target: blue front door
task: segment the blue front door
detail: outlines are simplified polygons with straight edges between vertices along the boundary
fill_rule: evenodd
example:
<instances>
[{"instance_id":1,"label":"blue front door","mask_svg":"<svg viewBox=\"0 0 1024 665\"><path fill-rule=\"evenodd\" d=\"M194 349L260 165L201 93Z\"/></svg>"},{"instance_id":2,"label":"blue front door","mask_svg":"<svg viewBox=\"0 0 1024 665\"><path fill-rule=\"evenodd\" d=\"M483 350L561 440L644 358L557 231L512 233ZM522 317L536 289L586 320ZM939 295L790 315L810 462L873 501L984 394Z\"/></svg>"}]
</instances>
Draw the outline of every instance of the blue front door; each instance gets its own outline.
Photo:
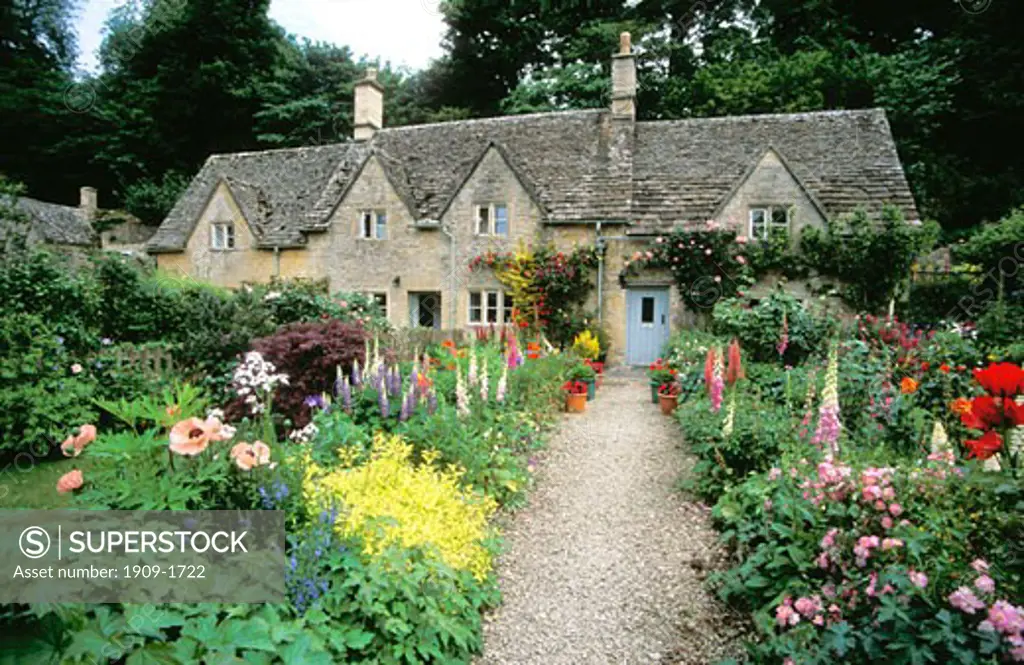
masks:
<instances>
[{"instance_id":1,"label":"blue front door","mask_svg":"<svg viewBox=\"0 0 1024 665\"><path fill-rule=\"evenodd\" d=\"M669 319L669 295L668 288L632 288L627 290L627 363L631 365L647 365L657 359L670 334Z\"/></svg>"}]
</instances>

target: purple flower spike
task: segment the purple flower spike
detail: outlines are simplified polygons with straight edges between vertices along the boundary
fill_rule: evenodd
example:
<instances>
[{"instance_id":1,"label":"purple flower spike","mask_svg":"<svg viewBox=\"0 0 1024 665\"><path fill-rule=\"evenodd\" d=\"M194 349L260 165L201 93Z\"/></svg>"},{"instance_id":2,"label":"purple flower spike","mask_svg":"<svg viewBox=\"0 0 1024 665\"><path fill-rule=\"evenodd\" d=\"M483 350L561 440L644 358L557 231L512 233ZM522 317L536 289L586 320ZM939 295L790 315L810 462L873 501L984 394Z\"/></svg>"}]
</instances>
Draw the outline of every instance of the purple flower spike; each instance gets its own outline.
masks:
<instances>
[{"instance_id":1,"label":"purple flower spike","mask_svg":"<svg viewBox=\"0 0 1024 665\"><path fill-rule=\"evenodd\" d=\"M427 401L427 407L428 413L432 415L436 412L438 406L438 402L436 392L432 389L428 392Z\"/></svg>"},{"instance_id":2,"label":"purple flower spike","mask_svg":"<svg viewBox=\"0 0 1024 665\"><path fill-rule=\"evenodd\" d=\"M352 400L351 389L347 380L343 380L342 383L340 394L343 406L346 412L351 412Z\"/></svg>"},{"instance_id":3,"label":"purple flower spike","mask_svg":"<svg viewBox=\"0 0 1024 665\"><path fill-rule=\"evenodd\" d=\"M381 416L381 417L386 419L390 417L390 407L387 396L386 392L382 389L378 394L378 400Z\"/></svg>"},{"instance_id":4,"label":"purple flower spike","mask_svg":"<svg viewBox=\"0 0 1024 665\"><path fill-rule=\"evenodd\" d=\"M362 376L358 360L355 360L353 364L352 373L352 385L358 387L362 384Z\"/></svg>"}]
</instances>

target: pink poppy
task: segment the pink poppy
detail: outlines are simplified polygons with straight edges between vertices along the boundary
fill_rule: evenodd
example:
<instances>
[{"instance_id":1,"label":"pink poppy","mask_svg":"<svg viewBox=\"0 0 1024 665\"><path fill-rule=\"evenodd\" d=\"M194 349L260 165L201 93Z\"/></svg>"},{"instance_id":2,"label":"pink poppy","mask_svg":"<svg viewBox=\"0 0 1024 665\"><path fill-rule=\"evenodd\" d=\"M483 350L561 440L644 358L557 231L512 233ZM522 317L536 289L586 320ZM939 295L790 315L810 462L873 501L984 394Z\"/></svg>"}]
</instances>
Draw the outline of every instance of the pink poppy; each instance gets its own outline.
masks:
<instances>
[{"instance_id":1,"label":"pink poppy","mask_svg":"<svg viewBox=\"0 0 1024 665\"><path fill-rule=\"evenodd\" d=\"M194 417L178 422L171 430L169 434L169 449L176 454L188 456L195 456L203 452L208 446L211 441L211 431L206 421Z\"/></svg>"},{"instance_id":2,"label":"pink poppy","mask_svg":"<svg viewBox=\"0 0 1024 665\"><path fill-rule=\"evenodd\" d=\"M81 426L77 435L69 436L61 445L61 451L67 457L77 457L87 445L95 440L97 432L96 427L90 424L86 424Z\"/></svg>"},{"instance_id":3,"label":"pink poppy","mask_svg":"<svg viewBox=\"0 0 1024 665\"><path fill-rule=\"evenodd\" d=\"M82 471L75 469L61 476L56 485L57 492L63 494L71 492L82 487L84 481Z\"/></svg>"},{"instance_id":4,"label":"pink poppy","mask_svg":"<svg viewBox=\"0 0 1024 665\"><path fill-rule=\"evenodd\" d=\"M256 441L252 444L245 442L240 442L231 448L230 455L240 469L248 471L256 467L268 464L270 459L270 447L261 441Z\"/></svg>"}]
</instances>

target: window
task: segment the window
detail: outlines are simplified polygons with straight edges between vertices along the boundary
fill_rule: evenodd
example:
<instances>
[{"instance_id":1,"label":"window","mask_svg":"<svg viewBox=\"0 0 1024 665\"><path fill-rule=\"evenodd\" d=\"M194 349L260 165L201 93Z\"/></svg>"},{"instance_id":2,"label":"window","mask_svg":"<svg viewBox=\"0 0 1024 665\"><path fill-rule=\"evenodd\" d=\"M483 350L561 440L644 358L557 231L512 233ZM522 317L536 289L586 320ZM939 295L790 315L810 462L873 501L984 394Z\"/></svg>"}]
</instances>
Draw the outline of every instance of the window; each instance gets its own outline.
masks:
<instances>
[{"instance_id":1,"label":"window","mask_svg":"<svg viewBox=\"0 0 1024 665\"><path fill-rule=\"evenodd\" d=\"M361 211L358 232L358 237L369 239L383 240L387 239L387 215L385 211Z\"/></svg>"},{"instance_id":2,"label":"window","mask_svg":"<svg viewBox=\"0 0 1024 665\"><path fill-rule=\"evenodd\" d=\"M655 298L644 296L641 300L641 324L653 324L655 319Z\"/></svg>"},{"instance_id":3,"label":"window","mask_svg":"<svg viewBox=\"0 0 1024 665\"><path fill-rule=\"evenodd\" d=\"M409 293L410 315L410 326L417 327L440 329L441 325L441 294L437 292L425 292L423 293Z\"/></svg>"},{"instance_id":4,"label":"window","mask_svg":"<svg viewBox=\"0 0 1024 665\"><path fill-rule=\"evenodd\" d=\"M490 235L509 236L509 222L508 209L505 204L489 204L476 206L476 226L475 231L477 235Z\"/></svg>"},{"instance_id":5,"label":"window","mask_svg":"<svg viewBox=\"0 0 1024 665\"><path fill-rule=\"evenodd\" d=\"M760 240L766 240L771 237L776 237L788 233L790 223L788 207L778 206L767 206L750 208L750 226L749 231L751 239Z\"/></svg>"},{"instance_id":6,"label":"window","mask_svg":"<svg viewBox=\"0 0 1024 665\"><path fill-rule=\"evenodd\" d=\"M218 250L227 250L235 248L235 241L234 224L230 222L219 222L211 225L211 248Z\"/></svg>"},{"instance_id":7,"label":"window","mask_svg":"<svg viewBox=\"0 0 1024 665\"><path fill-rule=\"evenodd\" d=\"M507 294L495 291L476 291L470 292L469 311L469 324L494 324L511 322L512 298Z\"/></svg>"}]
</instances>

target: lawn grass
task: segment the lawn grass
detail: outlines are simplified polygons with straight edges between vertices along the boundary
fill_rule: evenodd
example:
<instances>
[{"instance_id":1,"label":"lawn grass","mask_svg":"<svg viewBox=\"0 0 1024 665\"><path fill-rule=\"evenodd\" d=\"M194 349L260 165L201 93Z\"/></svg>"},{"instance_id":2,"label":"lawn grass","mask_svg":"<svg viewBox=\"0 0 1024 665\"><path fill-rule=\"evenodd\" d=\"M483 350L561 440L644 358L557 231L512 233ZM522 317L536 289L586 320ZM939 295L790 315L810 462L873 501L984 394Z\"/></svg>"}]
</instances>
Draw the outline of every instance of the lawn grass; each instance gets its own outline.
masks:
<instances>
[{"instance_id":1,"label":"lawn grass","mask_svg":"<svg viewBox=\"0 0 1024 665\"><path fill-rule=\"evenodd\" d=\"M19 466L12 463L0 473L0 509L55 509L72 507L72 497L68 494L59 494L56 490L57 481L64 474L76 468L87 471L88 464L82 459L59 459L50 461L39 461L30 466Z\"/></svg>"}]
</instances>

